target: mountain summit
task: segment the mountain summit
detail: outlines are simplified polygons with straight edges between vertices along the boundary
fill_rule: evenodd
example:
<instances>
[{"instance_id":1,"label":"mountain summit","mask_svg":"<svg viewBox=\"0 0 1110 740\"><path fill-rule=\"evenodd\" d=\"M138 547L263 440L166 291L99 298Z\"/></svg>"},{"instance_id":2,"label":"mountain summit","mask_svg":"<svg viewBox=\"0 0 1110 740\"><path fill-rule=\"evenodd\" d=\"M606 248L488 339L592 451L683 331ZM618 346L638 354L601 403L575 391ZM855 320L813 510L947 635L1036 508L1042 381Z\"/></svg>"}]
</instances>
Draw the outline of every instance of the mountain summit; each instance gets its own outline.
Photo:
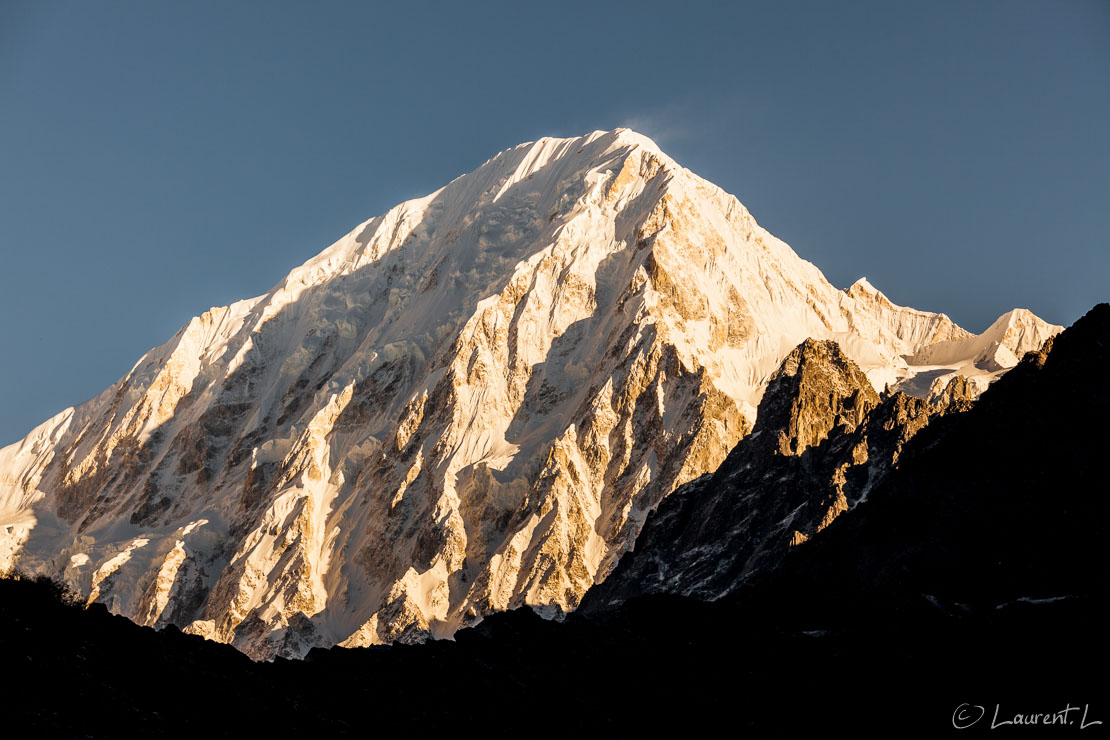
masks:
<instances>
[{"instance_id":1,"label":"mountain summit","mask_svg":"<svg viewBox=\"0 0 1110 740\"><path fill-rule=\"evenodd\" d=\"M763 390L786 356L806 339L835 340L877 392L889 386L925 397L961 374L981 389L1029 348L1060 330L1023 311L1009 314L976 338L944 316L897 306L863 279L844 292L757 223L737 199L678 165L642 135L620 129L571 139L544 139L509 149L439 190L368 221L292 272L266 295L208 311L142 358L127 375L95 398L52 418L0 453L0 569L48 575L144 625L171 625L234 645L255 658L302 655L313 646L374 644L446 636L492 612L528 604L553 615L573 608L633 544L648 513L675 488L715 469L752 426Z\"/></svg>"}]
</instances>

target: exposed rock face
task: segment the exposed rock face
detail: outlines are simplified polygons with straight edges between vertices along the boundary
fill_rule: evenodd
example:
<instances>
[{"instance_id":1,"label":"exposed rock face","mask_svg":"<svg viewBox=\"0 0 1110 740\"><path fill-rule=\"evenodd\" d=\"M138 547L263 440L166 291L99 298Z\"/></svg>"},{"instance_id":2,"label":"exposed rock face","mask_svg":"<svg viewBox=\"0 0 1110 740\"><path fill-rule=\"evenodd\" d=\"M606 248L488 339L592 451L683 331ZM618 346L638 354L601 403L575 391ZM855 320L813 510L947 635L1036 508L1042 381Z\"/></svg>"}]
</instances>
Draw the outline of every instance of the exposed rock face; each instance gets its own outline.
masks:
<instances>
[{"instance_id":1,"label":"exposed rock face","mask_svg":"<svg viewBox=\"0 0 1110 740\"><path fill-rule=\"evenodd\" d=\"M898 392L881 399L861 371L834 342L807 340L786 357L763 396L754 433L740 442L717 471L678 489L649 517L632 552L625 555L610 577L587 595L584 608L603 608L647 593L670 593L713 599L734 591L753 576L773 569L793 546L802 544L866 498L870 489L891 473L908 441L936 417L969 409L972 397L966 380L957 376L936 398L922 399Z\"/></svg>"},{"instance_id":2,"label":"exposed rock face","mask_svg":"<svg viewBox=\"0 0 1110 740\"><path fill-rule=\"evenodd\" d=\"M48 575L142 624L169 624L234 645L255 657L298 656L313 645L360 645L443 636L492 612L527 604L555 613L571 609L632 544L648 512L675 488L715 469L750 427L767 380L791 349L807 337L836 338L877 388L916 378L910 358L931 344L967 338L946 316L897 307L873 290L837 291L817 270L764 230L736 199L679 166L641 135L620 129L573 139L546 139L512 148L425 198L409 201L363 224L290 274L267 294L198 316L103 394L48 421L0 453L0 568ZM847 423L875 394L858 388L856 399L838 400ZM795 434L809 446L824 432L805 419Z\"/></svg>"},{"instance_id":3,"label":"exposed rock face","mask_svg":"<svg viewBox=\"0 0 1110 740\"><path fill-rule=\"evenodd\" d=\"M781 455L801 455L808 448L818 445L827 438L832 430L841 426L853 430L873 407L878 404L878 396L855 364L843 353L835 342L807 340L787 356L772 378L759 409L759 429L775 436L775 448Z\"/></svg>"}]
</instances>

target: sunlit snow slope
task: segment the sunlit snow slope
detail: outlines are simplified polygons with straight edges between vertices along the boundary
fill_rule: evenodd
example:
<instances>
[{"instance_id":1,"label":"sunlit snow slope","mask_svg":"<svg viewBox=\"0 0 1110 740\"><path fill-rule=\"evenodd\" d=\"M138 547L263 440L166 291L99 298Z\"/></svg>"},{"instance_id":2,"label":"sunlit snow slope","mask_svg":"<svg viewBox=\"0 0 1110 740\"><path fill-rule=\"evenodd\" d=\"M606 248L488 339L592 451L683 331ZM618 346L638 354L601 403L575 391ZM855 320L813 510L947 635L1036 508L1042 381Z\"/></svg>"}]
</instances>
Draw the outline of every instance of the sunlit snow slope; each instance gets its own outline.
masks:
<instances>
[{"instance_id":1,"label":"sunlit snow slope","mask_svg":"<svg viewBox=\"0 0 1110 740\"><path fill-rule=\"evenodd\" d=\"M177 626L236 646L255 657L300 656L312 645L362 645L446 635L492 611L528 604L554 612L571 609L633 543L647 512L677 486L715 468L750 426L766 380L787 353L807 337L837 340L877 388L896 384L924 396L954 373L990 379L1057 330L1027 312L1009 313L980 337L973 337L943 316L896 306L863 280L843 292L761 227L735 198L674 163L648 139L624 129L572 139L544 139L508 150L441 189L362 224L262 296L198 316L101 395L48 421L0 453L0 569L49 574L142 624Z\"/></svg>"}]
</instances>

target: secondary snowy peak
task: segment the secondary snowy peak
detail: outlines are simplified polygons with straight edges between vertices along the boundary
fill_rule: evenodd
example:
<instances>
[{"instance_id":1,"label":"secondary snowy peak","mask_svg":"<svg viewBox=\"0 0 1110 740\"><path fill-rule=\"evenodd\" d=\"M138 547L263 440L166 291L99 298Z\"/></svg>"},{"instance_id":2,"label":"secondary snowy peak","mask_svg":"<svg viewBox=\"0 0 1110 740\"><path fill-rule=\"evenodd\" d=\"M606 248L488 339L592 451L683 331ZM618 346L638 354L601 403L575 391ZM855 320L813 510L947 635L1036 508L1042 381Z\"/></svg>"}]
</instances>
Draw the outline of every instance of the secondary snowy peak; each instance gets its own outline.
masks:
<instances>
[{"instance_id":1,"label":"secondary snowy peak","mask_svg":"<svg viewBox=\"0 0 1110 740\"><path fill-rule=\"evenodd\" d=\"M1005 351L1006 367L1013 367L1026 352L1039 350L1047 339L1059 333L1064 327L1048 324L1025 309L1015 309L999 317L988 329L978 336L957 337L926 346L913 355L911 361L917 364L949 364L968 357L992 356L999 347Z\"/></svg>"},{"instance_id":2,"label":"secondary snowy peak","mask_svg":"<svg viewBox=\"0 0 1110 740\"><path fill-rule=\"evenodd\" d=\"M676 164L648 139L624 129L569 139L543 139L507 150L430 195L410 200L364 223L292 272L266 295L198 316L98 397L54 417L0 453L0 568L48 574L144 625L170 624L234 645L254 656L300 655L313 645L361 645L447 635L493 611L529 604L554 613L572 608L632 544L648 512L678 486L716 468L751 425L764 388L784 357L805 338L835 339L878 389L897 382L929 392L921 367L936 375L960 371L907 362L930 345L970 339L945 317L895 306L864 283L842 292L757 223L735 198ZM1023 347L1046 330L1022 319L1010 340Z\"/></svg>"},{"instance_id":3,"label":"secondary snowy peak","mask_svg":"<svg viewBox=\"0 0 1110 740\"><path fill-rule=\"evenodd\" d=\"M943 341L964 339L973 335L953 323L944 313L936 314L896 305L868 281L866 277L861 277L845 293L861 304L867 306L900 338L912 346L923 346Z\"/></svg>"},{"instance_id":4,"label":"secondary snowy peak","mask_svg":"<svg viewBox=\"0 0 1110 740\"><path fill-rule=\"evenodd\" d=\"M1049 324L1024 309L1015 309L1001 316L984 333L930 343L905 358L913 372L899 387L923 395L935 395L954 377L959 376L967 379L976 395L983 392L989 384L1018 363L1027 352L1039 350L1047 340L1062 331L1063 327Z\"/></svg>"},{"instance_id":5,"label":"secondary snowy peak","mask_svg":"<svg viewBox=\"0 0 1110 740\"><path fill-rule=\"evenodd\" d=\"M934 314L894 304L864 277L857 281L844 292L863 306L907 346L915 349L901 351L897 361L881 356L877 361L856 345L854 338L840 339L855 361L861 365L877 390L887 387L924 398L937 394L957 376L967 379L973 394L978 395L1003 373L1014 366L1025 352L1039 349L1048 338L1062 331L1063 327L1049 324L1024 309L1015 309L1003 315L980 335L973 335L955 324L944 314Z\"/></svg>"}]
</instances>

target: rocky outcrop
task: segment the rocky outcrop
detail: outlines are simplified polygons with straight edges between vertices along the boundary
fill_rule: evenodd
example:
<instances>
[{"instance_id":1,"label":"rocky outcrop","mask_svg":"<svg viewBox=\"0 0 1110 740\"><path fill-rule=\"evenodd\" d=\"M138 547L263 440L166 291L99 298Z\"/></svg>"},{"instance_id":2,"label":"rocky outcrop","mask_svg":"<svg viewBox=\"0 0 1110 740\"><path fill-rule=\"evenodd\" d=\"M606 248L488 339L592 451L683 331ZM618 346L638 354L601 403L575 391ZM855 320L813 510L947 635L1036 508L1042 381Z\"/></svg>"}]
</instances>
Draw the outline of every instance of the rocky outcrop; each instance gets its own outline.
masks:
<instances>
[{"instance_id":1,"label":"rocky outcrop","mask_svg":"<svg viewBox=\"0 0 1110 740\"><path fill-rule=\"evenodd\" d=\"M786 357L764 393L754 433L740 442L717 471L677 490L648 518L633 552L626 554L612 574L587 595L583 607L588 610L604 609L648 593L669 593L713 599L734 591L755 576L772 570L792 547L799 546L866 499L870 490L887 477L898 463L907 443L932 420L969 409L972 396L966 379L956 378L932 399L921 399L899 392L880 397L857 366L835 342L807 339Z\"/></svg>"}]
</instances>

